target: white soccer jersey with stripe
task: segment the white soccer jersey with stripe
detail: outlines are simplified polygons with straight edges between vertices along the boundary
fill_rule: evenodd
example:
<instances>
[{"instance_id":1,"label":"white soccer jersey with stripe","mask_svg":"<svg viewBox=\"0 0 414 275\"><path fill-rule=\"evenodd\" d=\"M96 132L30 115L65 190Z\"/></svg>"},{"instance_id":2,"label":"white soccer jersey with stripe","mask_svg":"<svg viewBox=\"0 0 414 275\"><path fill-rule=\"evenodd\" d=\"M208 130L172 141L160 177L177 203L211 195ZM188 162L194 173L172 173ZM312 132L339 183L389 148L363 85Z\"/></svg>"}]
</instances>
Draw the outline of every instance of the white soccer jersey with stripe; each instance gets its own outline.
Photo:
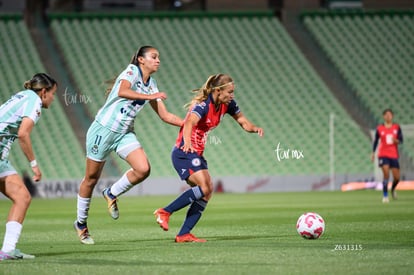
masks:
<instances>
[{"instance_id":1,"label":"white soccer jersey with stripe","mask_svg":"<svg viewBox=\"0 0 414 275\"><path fill-rule=\"evenodd\" d=\"M151 77L145 85L143 82L141 69L131 63L118 77L103 107L98 112L95 118L95 120L103 126L115 132L122 133L126 133L134 129L134 120L139 111L148 103L148 100L132 100L117 96L118 94L121 80L128 80L131 84L131 89L138 93L147 94L153 94L159 92L155 79Z\"/></svg>"},{"instance_id":2,"label":"white soccer jersey with stripe","mask_svg":"<svg viewBox=\"0 0 414 275\"><path fill-rule=\"evenodd\" d=\"M24 117L27 117L33 120L35 125L40 117L42 104L40 97L32 90L24 90L14 95L6 102L0 106L0 159L7 159L11 146L17 135L19 128Z\"/></svg>"}]
</instances>

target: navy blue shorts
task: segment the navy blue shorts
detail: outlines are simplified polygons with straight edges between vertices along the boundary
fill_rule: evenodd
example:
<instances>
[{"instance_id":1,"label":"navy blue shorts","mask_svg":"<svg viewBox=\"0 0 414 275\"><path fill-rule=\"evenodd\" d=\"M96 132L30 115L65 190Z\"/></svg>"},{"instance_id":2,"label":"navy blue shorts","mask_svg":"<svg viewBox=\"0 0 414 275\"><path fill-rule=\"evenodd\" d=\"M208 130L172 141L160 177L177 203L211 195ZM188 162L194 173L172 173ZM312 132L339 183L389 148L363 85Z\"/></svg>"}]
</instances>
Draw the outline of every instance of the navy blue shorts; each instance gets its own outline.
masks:
<instances>
[{"instance_id":1,"label":"navy blue shorts","mask_svg":"<svg viewBox=\"0 0 414 275\"><path fill-rule=\"evenodd\" d=\"M379 167L382 167L384 165L389 165L390 168L400 168L398 159L396 158L379 157L378 161L379 165Z\"/></svg>"},{"instance_id":2,"label":"navy blue shorts","mask_svg":"<svg viewBox=\"0 0 414 275\"><path fill-rule=\"evenodd\" d=\"M204 158L196 153L186 153L179 149L174 147L171 154L172 160L173 165L181 179L183 180L187 180L189 176L198 171L204 169L208 169L207 162Z\"/></svg>"}]
</instances>

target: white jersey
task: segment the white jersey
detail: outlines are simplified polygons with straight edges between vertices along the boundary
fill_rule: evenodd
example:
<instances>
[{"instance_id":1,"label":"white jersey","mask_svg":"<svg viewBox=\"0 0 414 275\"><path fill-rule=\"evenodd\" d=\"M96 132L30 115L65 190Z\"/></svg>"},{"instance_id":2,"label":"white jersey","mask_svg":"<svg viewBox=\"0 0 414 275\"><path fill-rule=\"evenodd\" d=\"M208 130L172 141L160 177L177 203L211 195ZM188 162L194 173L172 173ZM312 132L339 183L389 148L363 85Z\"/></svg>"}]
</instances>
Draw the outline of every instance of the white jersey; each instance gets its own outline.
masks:
<instances>
[{"instance_id":1,"label":"white jersey","mask_svg":"<svg viewBox=\"0 0 414 275\"><path fill-rule=\"evenodd\" d=\"M42 104L40 97L32 90L24 90L12 96L7 102L0 106L0 160L7 159L11 146L17 135L19 128L24 117L30 118L36 124L40 117Z\"/></svg>"},{"instance_id":2,"label":"white jersey","mask_svg":"<svg viewBox=\"0 0 414 275\"><path fill-rule=\"evenodd\" d=\"M147 83L143 83L141 69L131 63L117 78L111 91L103 107L98 112L95 118L96 121L103 126L115 132L122 133L126 133L133 130L134 124L134 120L139 111L148 103L148 100L132 100L117 96L118 94L121 80L128 80L131 84L131 89L138 93L150 95L159 92L155 79L150 77Z\"/></svg>"}]
</instances>

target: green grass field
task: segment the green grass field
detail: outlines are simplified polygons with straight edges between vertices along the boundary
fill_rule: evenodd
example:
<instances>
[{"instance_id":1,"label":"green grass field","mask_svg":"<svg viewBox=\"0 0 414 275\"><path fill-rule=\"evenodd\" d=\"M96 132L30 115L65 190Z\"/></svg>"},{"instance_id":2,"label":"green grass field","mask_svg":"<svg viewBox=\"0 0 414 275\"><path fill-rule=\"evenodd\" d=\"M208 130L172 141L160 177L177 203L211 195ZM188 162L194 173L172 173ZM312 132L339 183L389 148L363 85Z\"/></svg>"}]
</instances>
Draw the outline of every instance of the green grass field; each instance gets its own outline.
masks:
<instances>
[{"instance_id":1,"label":"green grass field","mask_svg":"<svg viewBox=\"0 0 414 275\"><path fill-rule=\"evenodd\" d=\"M288 274L414 274L414 191L399 192L399 199L386 205L381 203L381 193L377 191L361 191L348 193L334 192L278 193L256 194L215 194L193 234L208 239L208 243L193 243L177 244L173 241L185 214L184 209L174 214L170 221L170 231L164 232L158 227L152 214L153 210L167 204L175 196L133 197L122 197L119 202L120 219L114 222L106 212L106 206L102 197L95 197L92 202L88 224L96 244L91 246L81 245L72 227L76 214L76 199L42 200L34 199L28 214L18 246L23 252L37 255L35 260L6 261L0 262L0 274ZM319 240L304 240L297 234L295 226L297 218L305 211L316 211L327 221L324 235ZM6 218L6 213L10 204L9 200L0 200L2 223ZM0 232L2 241L4 233L4 223Z\"/></svg>"}]
</instances>

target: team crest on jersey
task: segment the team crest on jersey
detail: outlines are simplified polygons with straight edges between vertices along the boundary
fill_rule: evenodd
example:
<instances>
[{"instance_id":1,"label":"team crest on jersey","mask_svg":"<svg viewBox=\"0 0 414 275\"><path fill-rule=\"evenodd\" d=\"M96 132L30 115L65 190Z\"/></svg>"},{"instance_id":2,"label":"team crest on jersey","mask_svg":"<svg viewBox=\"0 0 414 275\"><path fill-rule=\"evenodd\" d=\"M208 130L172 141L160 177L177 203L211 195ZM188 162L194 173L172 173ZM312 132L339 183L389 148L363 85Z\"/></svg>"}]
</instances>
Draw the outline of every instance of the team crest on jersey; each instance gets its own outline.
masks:
<instances>
[{"instance_id":1,"label":"team crest on jersey","mask_svg":"<svg viewBox=\"0 0 414 275\"><path fill-rule=\"evenodd\" d=\"M98 149L98 145L95 144L95 146L94 144L91 150L92 153L94 154L98 154L99 150Z\"/></svg>"},{"instance_id":2,"label":"team crest on jersey","mask_svg":"<svg viewBox=\"0 0 414 275\"><path fill-rule=\"evenodd\" d=\"M133 72L132 71L128 71L127 74L131 76L133 75Z\"/></svg>"},{"instance_id":3,"label":"team crest on jersey","mask_svg":"<svg viewBox=\"0 0 414 275\"><path fill-rule=\"evenodd\" d=\"M194 158L192 161L192 165L196 167L200 166L201 164L201 162L199 158Z\"/></svg>"}]
</instances>

